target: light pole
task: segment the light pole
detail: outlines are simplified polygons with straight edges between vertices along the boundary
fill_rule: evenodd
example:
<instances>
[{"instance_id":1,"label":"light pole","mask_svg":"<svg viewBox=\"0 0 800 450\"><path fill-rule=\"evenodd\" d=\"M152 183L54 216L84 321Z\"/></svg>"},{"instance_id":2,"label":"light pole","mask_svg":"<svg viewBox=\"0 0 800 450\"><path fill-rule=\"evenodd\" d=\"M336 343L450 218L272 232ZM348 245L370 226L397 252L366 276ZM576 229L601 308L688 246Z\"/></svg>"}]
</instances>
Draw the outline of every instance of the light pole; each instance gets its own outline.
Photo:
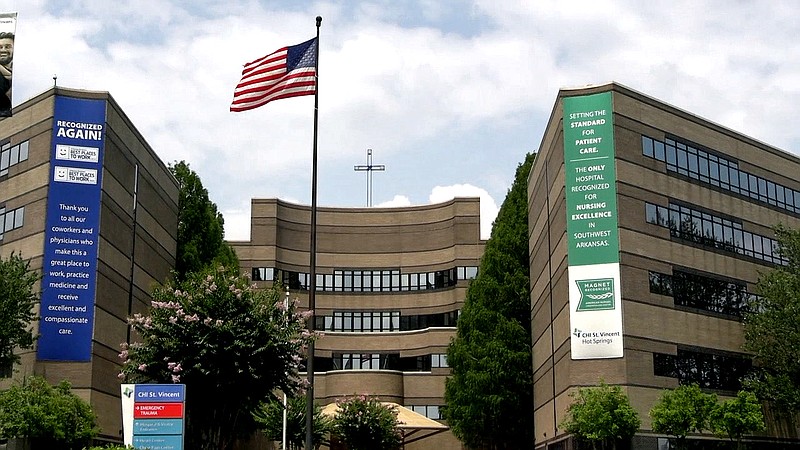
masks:
<instances>
[{"instance_id":1,"label":"light pole","mask_svg":"<svg viewBox=\"0 0 800 450\"><path fill-rule=\"evenodd\" d=\"M285 392L283 394L283 403L282 426L282 449L285 450L287 449L287 426L288 414L287 409L288 407L287 396ZM289 298L290 294L287 286L284 301L284 311L288 311Z\"/></svg>"}]
</instances>

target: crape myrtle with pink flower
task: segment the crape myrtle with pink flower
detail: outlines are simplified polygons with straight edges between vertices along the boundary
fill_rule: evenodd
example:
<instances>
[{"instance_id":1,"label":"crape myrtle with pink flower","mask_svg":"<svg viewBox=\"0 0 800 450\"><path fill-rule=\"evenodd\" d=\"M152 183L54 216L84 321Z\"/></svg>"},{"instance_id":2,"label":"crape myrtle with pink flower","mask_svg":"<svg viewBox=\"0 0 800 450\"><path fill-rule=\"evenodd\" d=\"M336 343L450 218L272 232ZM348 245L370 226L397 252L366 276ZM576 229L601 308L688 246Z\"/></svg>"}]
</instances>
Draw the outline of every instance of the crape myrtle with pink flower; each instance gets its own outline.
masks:
<instances>
[{"instance_id":1,"label":"crape myrtle with pink flower","mask_svg":"<svg viewBox=\"0 0 800 450\"><path fill-rule=\"evenodd\" d=\"M337 400L338 411L332 422L332 433L351 450L370 450L374 449L391 450L400 449L403 445L403 435L399 427L398 412L391 406L384 404L376 397L364 394Z\"/></svg>"},{"instance_id":2,"label":"crape myrtle with pink flower","mask_svg":"<svg viewBox=\"0 0 800 450\"><path fill-rule=\"evenodd\" d=\"M219 268L196 273L181 282L169 282L155 289L149 315L136 314L128 320L135 332L131 343L123 343L120 357L123 361L120 378L127 382L185 383L187 387L186 402L186 449L230 449L237 438L248 436L258 428L252 414L263 403L274 399L277 391L293 394L302 392L305 380L298 375L305 350L313 336L304 326L310 312L299 312L294 301L285 306L279 286L257 289L247 277L231 274L230 270Z\"/></svg>"}]
</instances>

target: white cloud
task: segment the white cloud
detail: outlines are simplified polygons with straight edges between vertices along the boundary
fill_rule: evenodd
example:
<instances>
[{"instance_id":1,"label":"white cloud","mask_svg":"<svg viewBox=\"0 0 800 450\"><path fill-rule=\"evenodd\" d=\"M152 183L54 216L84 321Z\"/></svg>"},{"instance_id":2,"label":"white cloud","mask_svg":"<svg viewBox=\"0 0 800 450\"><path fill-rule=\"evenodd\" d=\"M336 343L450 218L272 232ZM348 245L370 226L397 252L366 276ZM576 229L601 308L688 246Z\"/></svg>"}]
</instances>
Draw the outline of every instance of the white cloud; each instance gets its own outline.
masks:
<instances>
[{"instance_id":1,"label":"white cloud","mask_svg":"<svg viewBox=\"0 0 800 450\"><path fill-rule=\"evenodd\" d=\"M482 239L487 239L490 237L492 225L498 213L499 209L494 199L490 196L488 192L482 188L466 184L458 184L449 186L438 186L434 187L429 197L430 203L441 203L457 197L480 197L480 234Z\"/></svg>"},{"instance_id":2,"label":"white cloud","mask_svg":"<svg viewBox=\"0 0 800 450\"><path fill-rule=\"evenodd\" d=\"M800 95L800 40L788 38L800 35L800 6L793 0L726 2L694 0L638 1L479 0L447 3L422 0L410 6L374 1L349 2L329 1L291 3L234 0L218 3L167 0L130 3L99 0L0 0L1 10L19 10L15 57L14 105L51 87L54 73L60 86L109 91L163 161L186 160L199 175L230 225L245 220L226 216L242 214L251 197L291 198L310 204L313 97L275 102L248 113L230 114L227 109L243 64L285 45L299 43L315 34L314 17L322 14L319 104L319 163L334 188L322 190L323 205L360 206L363 202L362 184L341 182L362 159L364 148L381 149L381 164L413 159L390 192L402 192L406 199L422 199L438 184L483 186L491 197L502 198L513 179L513 166L538 145L559 88L614 80L728 127L796 153L800 130L795 124ZM472 156L489 154L475 164ZM414 7L419 18L408 15ZM484 220L497 213L482 213Z\"/></svg>"},{"instance_id":3,"label":"white cloud","mask_svg":"<svg viewBox=\"0 0 800 450\"><path fill-rule=\"evenodd\" d=\"M251 213L251 203L248 201L241 203L238 207L221 210L224 220L225 239L231 241L250 241Z\"/></svg>"},{"instance_id":4,"label":"white cloud","mask_svg":"<svg viewBox=\"0 0 800 450\"><path fill-rule=\"evenodd\" d=\"M411 201L407 196L401 195L395 195L393 199L376 205L376 207L402 207L411 206Z\"/></svg>"}]
</instances>

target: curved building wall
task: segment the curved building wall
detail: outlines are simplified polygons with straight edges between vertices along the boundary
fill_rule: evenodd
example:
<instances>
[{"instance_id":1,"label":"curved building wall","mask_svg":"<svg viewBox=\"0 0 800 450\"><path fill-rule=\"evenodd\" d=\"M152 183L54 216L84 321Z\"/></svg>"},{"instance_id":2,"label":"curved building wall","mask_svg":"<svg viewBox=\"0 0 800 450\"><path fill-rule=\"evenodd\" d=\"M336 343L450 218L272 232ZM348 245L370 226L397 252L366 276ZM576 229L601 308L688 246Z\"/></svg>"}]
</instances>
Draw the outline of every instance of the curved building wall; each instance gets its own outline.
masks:
<instances>
[{"instance_id":1,"label":"curved building wall","mask_svg":"<svg viewBox=\"0 0 800 450\"><path fill-rule=\"evenodd\" d=\"M486 243L480 239L479 198L458 198L441 204L396 208L319 208L317 214L317 260L316 328L325 332L315 345L315 396L324 404L355 394L369 394L404 405L432 418L439 419L439 408L444 405L444 381L449 372L445 356L450 340L455 334L458 314L463 304L470 278L475 276ZM291 296L299 299L301 305L307 305L310 237L310 207L271 199L254 199L251 203L251 241L231 243L240 259L241 269L265 286L279 280L290 287ZM462 448L449 431L446 438L437 437L437 445L443 448ZM424 440L407 447L424 448Z\"/></svg>"}]
</instances>

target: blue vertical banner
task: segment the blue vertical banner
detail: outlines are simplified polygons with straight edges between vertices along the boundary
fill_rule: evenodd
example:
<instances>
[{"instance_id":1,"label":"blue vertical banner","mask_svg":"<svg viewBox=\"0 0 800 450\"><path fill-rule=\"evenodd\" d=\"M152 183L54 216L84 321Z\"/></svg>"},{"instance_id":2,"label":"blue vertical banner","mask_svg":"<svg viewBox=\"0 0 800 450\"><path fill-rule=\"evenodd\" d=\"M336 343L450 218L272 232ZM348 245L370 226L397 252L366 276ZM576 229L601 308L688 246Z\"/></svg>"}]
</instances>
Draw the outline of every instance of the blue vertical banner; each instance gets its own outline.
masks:
<instances>
[{"instance_id":1,"label":"blue vertical banner","mask_svg":"<svg viewBox=\"0 0 800 450\"><path fill-rule=\"evenodd\" d=\"M103 155L106 117L106 101L55 96L45 237L39 333L37 356L38 360L71 361L89 361L91 357L98 249Z\"/></svg>"}]
</instances>

